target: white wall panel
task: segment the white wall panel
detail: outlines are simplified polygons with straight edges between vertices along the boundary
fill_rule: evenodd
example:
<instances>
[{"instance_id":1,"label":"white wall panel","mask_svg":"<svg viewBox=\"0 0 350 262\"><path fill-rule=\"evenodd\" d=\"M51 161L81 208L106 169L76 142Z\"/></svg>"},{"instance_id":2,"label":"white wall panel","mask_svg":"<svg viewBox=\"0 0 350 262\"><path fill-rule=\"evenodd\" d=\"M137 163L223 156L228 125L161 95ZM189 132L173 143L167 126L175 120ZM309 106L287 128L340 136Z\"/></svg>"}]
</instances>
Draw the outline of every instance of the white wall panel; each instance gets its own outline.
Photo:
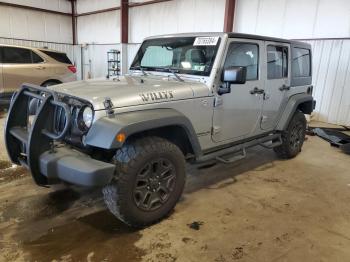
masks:
<instances>
[{"instance_id":1,"label":"white wall panel","mask_svg":"<svg viewBox=\"0 0 350 262\"><path fill-rule=\"evenodd\" d=\"M350 33L350 1L348 0L291 0L237 0L237 6L235 16L234 31L240 32L265 35L278 37L293 38L311 38L334 37L348 37Z\"/></svg>"},{"instance_id":2,"label":"white wall panel","mask_svg":"<svg viewBox=\"0 0 350 262\"><path fill-rule=\"evenodd\" d=\"M65 43L72 43L72 33L71 18L67 16L45 13L17 8L0 6L0 37L23 39L42 41L47 41Z\"/></svg>"},{"instance_id":3,"label":"white wall panel","mask_svg":"<svg viewBox=\"0 0 350 262\"><path fill-rule=\"evenodd\" d=\"M318 4L318 0L311 0L305 1L296 0L287 2L285 16L283 20L283 30L282 37L289 38L309 38L313 37L314 26L317 15L318 7L317 9Z\"/></svg>"},{"instance_id":4,"label":"white wall panel","mask_svg":"<svg viewBox=\"0 0 350 262\"><path fill-rule=\"evenodd\" d=\"M120 0L78 0L77 3L77 12L78 14L88 12L105 9L116 7L119 7L120 5Z\"/></svg>"},{"instance_id":5,"label":"white wall panel","mask_svg":"<svg viewBox=\"0 0 350 262\"><path fill-rule=\"evenodd\" d=\"M129 11L130 20L129 33L130 43L139 43L147 36L163 34L200 31L198 32L222 31L223 24L225 0L218 0L214 1L210 0L178 0L161 3L137 7L131 8Z\"/></svg>"},{"instance_id":6,"label":"white wall panel","mask_svg":"<svg viewBox=\"0 0 350 262\"><path fill-rule=\"evenodd\" d=\"M313 74L314 96L317 101L315 119L321 121L335 124L350 125L350 40L316 40L312 41L306 41L312 45L313 57Z\"/></svg>"},{"instance_id":7,"label":"white wall panel","mask_svg":"<svg viewBox=\"0 0 350 262\"><path fill-rule=\"evenodd\" d=\"M346 37L350 35L350 0L334 0L330 1L324 0L319 0L317 8L317 14L314 28L313 37Z\"/></svg>"},{"instance_id":8,"label":"white wall panel","mask_svg":"<svg viewBox=\"0 0 350 262\"><path fill-rule=\"evenodd\" d=\"M5 2L13 4L23 5L28 6L45 9L62 12L69 13L71 12L71 5L69 1L65 0L2 0L2 2Z\"/></svg>"},{"instance_id":9,"label":"white wall panel","mask_svg":"<svg viewBox=\"0 0 350 262\"><path fill-rule=\"evenodd\" d=\"M104 13L92 15L78 17L78 41L81 45L81 43L97 43L101 44L116 43L120 43L120 11L112 11Z\"/></svg>"}]
</instances>

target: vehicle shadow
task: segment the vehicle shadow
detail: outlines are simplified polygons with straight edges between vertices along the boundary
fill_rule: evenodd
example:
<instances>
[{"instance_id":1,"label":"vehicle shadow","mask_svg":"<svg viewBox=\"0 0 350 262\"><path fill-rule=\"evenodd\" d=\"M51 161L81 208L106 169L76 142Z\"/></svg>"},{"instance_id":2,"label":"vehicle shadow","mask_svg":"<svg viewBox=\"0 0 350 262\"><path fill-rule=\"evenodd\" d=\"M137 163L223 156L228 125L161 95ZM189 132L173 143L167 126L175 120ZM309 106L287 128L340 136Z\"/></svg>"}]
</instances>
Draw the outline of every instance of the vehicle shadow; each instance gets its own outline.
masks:
<instances>
[{"instance_id":1,"label":"vehicle shadow","mask_svg":"<svg viewBox=\"0 0 350 262\"><path fill-rule=\"evenodd\" d=\"M206 188L211 188L216 184L220 184L220 185L215 188L221 188L226 185L229 185L237 182L236 177L240 175L253 170L258 171L262 168L265 170L273 166L273 164L269 165L266 164L273 163L277 158L273 150L267 150L263 148L257 146L248 150L246 158L230 164L225 164L217 162L209 164L208 167L203 168L194 166L187 166L187 179L186 186L184 192L187 193L192 193L201 189ZM226 183L221 184L224 180Z\"/></svg>"}]
</instances>

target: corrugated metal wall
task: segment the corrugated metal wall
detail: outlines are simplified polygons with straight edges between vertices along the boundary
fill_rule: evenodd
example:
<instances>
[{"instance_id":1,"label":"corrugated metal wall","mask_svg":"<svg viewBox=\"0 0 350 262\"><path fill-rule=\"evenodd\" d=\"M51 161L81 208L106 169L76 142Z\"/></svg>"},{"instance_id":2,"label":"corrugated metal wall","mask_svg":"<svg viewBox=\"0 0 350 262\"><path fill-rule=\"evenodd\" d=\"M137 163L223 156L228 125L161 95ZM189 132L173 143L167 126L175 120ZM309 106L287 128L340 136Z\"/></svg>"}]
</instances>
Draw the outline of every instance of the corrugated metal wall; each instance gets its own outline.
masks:
<instances>
[{"instance_id":1,"label":"corrugated metal wall","mask_svg":"<svg viewBox=\"0 0 350 262\"><path fill-rule=\"evenodd\" d=\"M129 31L130 43L139 43L146 37L153 35L177 33L190 32L199 32L222 31L223 27L225 0L177 0L156 4L132 8L129 11L130 20Z\"/></svg>"},{"instance_id":2,"label":"corrugated metal wall","mask_svg":"<svg viewBox=\"0 0 350 262\"><path fill-rule=\"evenodd\" d=\"M112 11L104 13L91 15L78 17L77 31L79 44L89 43L90 44L107 44L120 43L120 11Z\"/></svg>"},{"instance_id":3,"label":"corrugated metal wall","mask_svg":"<svg viewBox=\"0 0 350 262\"><path fill-rule=\"evenodd\" d=\"M64 12L68 13L71 12L71 5L69 1L65 0L2 0L1 2L11 3L12 4L16 4L46 9L56 11Z\"/></svg>"},{"instance_id":4,"label":"corrugated metal wall","mask_svg":"<svg viewBox=\"0 0 350 262\"><path fill-rule=\"evenodd\" d=\"M72 43L72 31L71 18L68 16L52 14L41 12L10 7L0 6L0 37L34 40L39 41L44 41L66 43Z\"/></svg>"},{"instance_id":5,"label":"corrugated metal wall","mask_svg":"<svg viewBox=\"0 0 350 262\"><path fill-rule=\"evenodd\" d=\"M307 41L312 45L313 57L313 74L314 96L317 101L315 116L317 120L330 123L344 125L350 125L350 39L345 40L319 40Z\"/></svg>"},{"instance_id":6,"label":"corrugated metal wall","mask_svg":"<svg viewBox=\"0 0 350 262\"><path fill-rule=\"evenodd\" d=\"M79 14L82 13L90 12L92 11L104 9L111 8L115 7L120 6L120 0L78 0L77 3L77 11Z\"/></svg>"},{"instance_id":7,"label":"corrugated metal wall","mask_svg":"<svg viewBox=\"0 0 350 262\"><path fill-rule=\"evenodd\" d=\"M248 0L237 0L234 25L234 30L238 32L252 33L270 36L274 36L293 39L329 38L350 37L350 0Z\"/></svg>"}]
</instances>

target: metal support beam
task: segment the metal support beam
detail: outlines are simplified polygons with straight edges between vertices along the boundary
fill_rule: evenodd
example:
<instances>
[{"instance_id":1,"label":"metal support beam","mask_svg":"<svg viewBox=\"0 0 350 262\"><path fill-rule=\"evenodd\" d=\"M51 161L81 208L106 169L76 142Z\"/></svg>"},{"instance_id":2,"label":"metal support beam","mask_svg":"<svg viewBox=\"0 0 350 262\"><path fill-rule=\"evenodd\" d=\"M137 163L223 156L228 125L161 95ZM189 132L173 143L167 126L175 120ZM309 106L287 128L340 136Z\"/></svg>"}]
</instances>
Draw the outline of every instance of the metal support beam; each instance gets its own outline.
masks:
<instances>
[{"instance_id":1,"label":"metal support beam","mask_svg":"<svg viewBox=\"0 0 350 262\"><path fill-rule=\"evenodd\" d=\"M226 0L225 9L224 26L223 31L226 32L232 32L233 30L234 17L236 2L236 0Z\"/></svg>"},{"instance_id":2,"label":"metal support beam","mask_svg":"<svg viewBox=\"0 0 350 262\"><path fill-rule=\"evenodd\" d=\"M76 0L70 0L71 2L71 8L72 24L72 35L73 45L77 45L77 18L76 14L77 14L76 4Z\"/></svg>"},{"instance_id":3,"label":"metal support beam","mask_svg":"<svg viewBox=\"0 0 350 262\"><path fill-rule=\"evenodd\" d=\"M127 67L128 63L127 59L128 57L127 52L128 54L128 46L129 38L128 40L129 20L129 0L121 0L120 3L120 29L121 55L121 74L123 74L127 73L128 68Z\"/></svg>"},{"instance_id":4,"label":"metal support beam","mask_svg":"<svg viewBox=\"0 0 350 262\"><path fill-rule=\"evenodd\" d=\"M129 25L128 27L129 21L129 0L121 0L121 16L120 14L121 20L120 24L121 38L121 43L128 43L128 33Z\"/></svg>"}]
</instances>

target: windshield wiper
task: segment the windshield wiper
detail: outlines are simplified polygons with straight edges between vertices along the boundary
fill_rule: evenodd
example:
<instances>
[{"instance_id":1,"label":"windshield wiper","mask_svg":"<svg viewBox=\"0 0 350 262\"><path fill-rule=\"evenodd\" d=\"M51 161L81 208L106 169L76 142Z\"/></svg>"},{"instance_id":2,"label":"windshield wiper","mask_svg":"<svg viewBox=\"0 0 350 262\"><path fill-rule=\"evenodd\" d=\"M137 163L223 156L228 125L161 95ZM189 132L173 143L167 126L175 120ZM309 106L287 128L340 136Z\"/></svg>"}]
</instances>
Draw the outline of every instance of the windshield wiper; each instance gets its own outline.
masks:
<instances>
[{"instance_id":1,"label":"windshield wiper","mask_svg":"<svg viewBox=\"0 0 350 262\"><path fill-rule=\"evenodd\" d=\"M130 67L131 70L140 70L144 76L145 76L149 75L145 72L144 67L140 66L133 66L135 67Z\"/></svg>"},{"instance_id":2,"label":"windshield wiper","mask_svg":"<svg viewBox=\"0 0 350 262\"><path fill-rule=\"evenodd\" d=\"M183 82L185 81L178 75L179 70L173 69L175 68L167 67L165 68L164 69L173 74L178 81Z\"/></svg>"}]
</instances>

